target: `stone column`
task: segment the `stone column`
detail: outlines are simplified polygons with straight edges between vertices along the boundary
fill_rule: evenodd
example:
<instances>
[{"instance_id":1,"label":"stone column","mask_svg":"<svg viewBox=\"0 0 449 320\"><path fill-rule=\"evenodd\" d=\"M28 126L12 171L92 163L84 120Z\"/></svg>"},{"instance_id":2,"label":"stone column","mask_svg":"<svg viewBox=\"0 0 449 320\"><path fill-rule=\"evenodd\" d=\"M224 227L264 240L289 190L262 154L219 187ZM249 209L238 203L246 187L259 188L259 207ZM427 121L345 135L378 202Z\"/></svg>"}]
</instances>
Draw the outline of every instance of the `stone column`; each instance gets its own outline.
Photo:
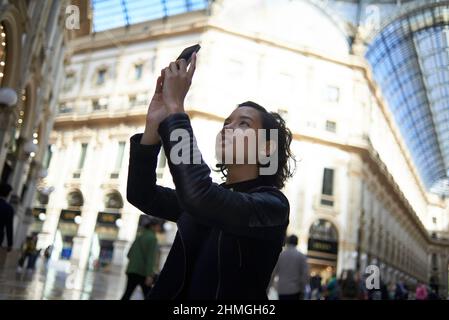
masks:
<instances>
[{"instance_id":1,"label":"stone column","mask_svg":"<svg viewBox=\"0 0 449 320\"><path fill-rule=\"evenodd\" d=\"M347 185L348 191L347 189L348 200L346 210L346 216L342 218L346 221L343 234L339 235L343 243L339 250L343 250L342 255L343 259L339 259L339 270L344 270L348 269L352 270L356 270L357 266L359 240L358 238L361 225L360 219L362 214L363 206L362 202L363 186L362 167L363 165L358 155L352 155L348 165L348 173L347 177L348 181Z\"/></svg>"},{"instance_id":2,"label":"stone column","mask_svg":"<svg viewBox=\"0 0 449 320\"><path fill-rule=\"evenodd\" d=\"M53 245L55 236L57 230L60 214L62 209L57 206L47 206L46 219L43 225L42 231L39 235L39 242L41 246L46 247L50 245ZM55 201L51 201L49 204L55 203Z\"/></svg>"},{"instance_id":3,"label":"stone column","mask_svg":"<svg viewBox=\"0 0 449 320\"><path fill-rule=\"evenodd\" d=\"M134 240L136 235L137 227L139 219L139 215L137 209L133 207L126 201L122 210L122 224L119 230L118 239L114 243L114 247L112 264L117 267L121 268L126 266L127 260L126 256L130 246Z\"/></svg>"},{"instance_id":4,"label":"stone column","mask_svg":"<svg viewBox=\"0 0 449 320\"><path fill-rule=\"evenodd\" d=\"M78 267L82 269L86 268L90 253L90 250L93 232L95 228L97 215L98 211L96 207L90 206L84 206L81 217L81 222L76 237L74 237L74 242L71 260L73 265L77 265Z\"/></svg>"},{"instance_id":5,"label":"stone column","mask_svg":"<svg viewBox=\"0 0 449 320\"><path fill-rule=\"evenodd\" d=\"M27 141L25 138L21 137L18 139L17 154L15 165L11 176L9 182L13 188L15 194L20 196L24 183L24 175L26 174L29 164L29 155L23 151L23 147Z\"/></svg>"},{"instance_id":6,"label":"stone column","mask_svg":"<svg viewBox=\"0 0 449 320\"><path fill-rule=\"evenodd\" d=\"M39 173L41 166L39 163L33 161L30 166L30 170L26 184L27 184L27 189L22 202L22 205L25 211L25 217L18 216L16 238L20 243L24 241L28 233L29 228L34 221L32 214L32 207Z\"/></svg>"},{"instance_id":7,"label":"stone column","mask_svg":"<svg viewBox=\"0 0 449 320\"><path fill-rule=\"evenodd\" d=\"M15 119L10 115L12 114L11 110L5 110L5 108L0 108L0 173L3 172L4 164L6 160L7 154L9 149L10 133L12 125L14 125L13 120Z\"/></svg>"}]
</instances>

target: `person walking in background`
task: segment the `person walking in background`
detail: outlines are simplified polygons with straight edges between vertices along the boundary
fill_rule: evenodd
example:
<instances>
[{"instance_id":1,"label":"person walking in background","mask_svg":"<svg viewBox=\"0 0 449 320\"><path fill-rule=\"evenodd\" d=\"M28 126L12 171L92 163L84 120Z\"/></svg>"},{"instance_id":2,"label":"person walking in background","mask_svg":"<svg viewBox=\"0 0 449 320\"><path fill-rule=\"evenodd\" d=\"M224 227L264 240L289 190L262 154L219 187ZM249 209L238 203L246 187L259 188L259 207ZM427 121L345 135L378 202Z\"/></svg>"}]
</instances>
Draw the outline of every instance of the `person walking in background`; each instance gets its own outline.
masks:
<instances>
[{"instance_id":1,"label":"person walking in background","mask_svg":"<svg viewBox=\"0 0 449 320\"><path fill-rule=\"evenodd\" d=\"M405 285L402 281L399 281L396 285L395 296L395 300L408 300L408 292Z\"/></svg>"},{"instance_id":2,"label":"person walking in background","mask_svg":"<svg viewBox=\"0 0 449 320\"><path fill-rule=\"evenodd\" d=\"M6 242L7 246L6 247L8 252L11 251L13 244L13 227L14 209L10 203L8 202L8 198L13 188L8 184L1 184L0 187L0 247L3 247L3 241L6 232Z\"/></svg>"},{"instance_id":3,"label":"person walking in background","mask_svg":"<svg viewBox=\"0 0 449 320\"><path fill-rule=\"evenodd\" d=\"M354 271L352 270L349 270L345 271L344 276L341 282L341 287L342 299L347 300L354 300L358 298L359 296L359 285L356 280L354 275Z\"/></svg>"},{"instance_id":4,"label":"person walking in background","mask_svg":"<svg viewBox=\"0 0 449 320\"><path fill-rule=\"evenodd\" d=\"M306 257L301 252L297 250L298 238L294 235L288 236L286 248L280 253L278 261L273 273L274 276L278 275L277 289L279 297L279 300L295 300L304 299L305 288L309 281L309 270Z\"/></svg>"},{"instance_id":5,"label":"person walking in background","mask_svg":"<svg viewBox=\"0 0 449 320\"><path fill-rule=\"evenodd\" d=\"M158 243L156 233L161 232L162 228L162 222L158 219L152 219L145 224L143 231L140 235L137 236L128 253L129 262L126 270L127 280L127 287L121 300L129 300L137 286L140 285L145 298L146 298L155 281L156 271L156 264L158 247Z\"/></svg>"},{"instance_id":6,"label":"person walking in background","mask_svg":"<svg viewBox=\"0 0 449 320\"><path fill-rule=\"evenodd\" d=\"M28 236L22 246L22 254L20 258L19 257L17 272L21 272L23 267L25 263L26 260L27 263L27 270L31 270L34 269L35 263L37 259L37 254L38 256L39 252L36 247L37 247L37 237L38 236L34 235L32 236Z\"/></svg>"},{"instance_id":7,"label":"person walking in background","mask_svg":"<svg viewBox=\"0 0 449 320\"><path fill-rule=\"evenodd\" d=\"M439 300L441 299L436 292L434 288L429 287L428 291L427 289L428 295L428 300Z\"/></svg>"},{"instance_id":8,"label":"person walking in background","mask_svg":"<svg viewBox=\"0 0 449 320\"><path fill-rule=\"evenodd\" d=\"M318 274L312 273L312 277L310 279L311 299L314 300L319 300L321 299L322 287L322 279L320 275Z\"/></svg>"},{"instance_id":9,"label":"person walking in background","mask_svg":"<svg viewBox=\"0 0 449 320\"><path fill-rule=\"evenodd\" d=\"M326 300L338 300L340 296L340 288L336 273L334 272L329 280L326 286Z\"/></svg>"},{"instance_id":10,"label":"person walking in background","mask_svg":"<svg viewBox=\"0 0 449 320\"><path fill-rule=\"evenodd\" d=\"M416 300L427 300L428 298L428 292L426 286L423 284L419 284L416 289L415 296Z\"/></svg>"},{"instance_id":11,"label":"person walking in background","mask_svg":"<svg viewBox=\"0 0 449 320\"><path fill-rule=\"evenodd\" d=\"M44 254L44 258L45 266L47 267L53 251L53 245L50 245L45 249Z\"/></svg>"}]
</instances>

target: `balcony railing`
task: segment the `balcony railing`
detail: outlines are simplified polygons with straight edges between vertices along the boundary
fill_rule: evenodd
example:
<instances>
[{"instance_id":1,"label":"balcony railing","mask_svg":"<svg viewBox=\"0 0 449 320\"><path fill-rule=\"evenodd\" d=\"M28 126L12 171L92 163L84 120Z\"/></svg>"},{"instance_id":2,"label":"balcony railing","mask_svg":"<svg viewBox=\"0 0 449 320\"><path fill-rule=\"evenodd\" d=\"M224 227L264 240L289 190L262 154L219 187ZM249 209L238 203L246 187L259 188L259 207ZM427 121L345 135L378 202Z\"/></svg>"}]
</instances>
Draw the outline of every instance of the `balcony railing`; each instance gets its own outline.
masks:
<instances>
[{"instance_id":1,"label":"balcony railing","mask_svg":"<svg viewBox=\"0 0 449 320\"><path fill-rule=\"evenodd\" d=\"M102 105L94 104L96 105L91 105L85 102L77 104L69 105L63 104L59 106L58 111L58 116L77 115L85 115L108 111L111 112L119 112L143 109L146 110L148 103L147 101L137 99L137 100L128 101L115 105Z\"/></svg>"}]
</instances>

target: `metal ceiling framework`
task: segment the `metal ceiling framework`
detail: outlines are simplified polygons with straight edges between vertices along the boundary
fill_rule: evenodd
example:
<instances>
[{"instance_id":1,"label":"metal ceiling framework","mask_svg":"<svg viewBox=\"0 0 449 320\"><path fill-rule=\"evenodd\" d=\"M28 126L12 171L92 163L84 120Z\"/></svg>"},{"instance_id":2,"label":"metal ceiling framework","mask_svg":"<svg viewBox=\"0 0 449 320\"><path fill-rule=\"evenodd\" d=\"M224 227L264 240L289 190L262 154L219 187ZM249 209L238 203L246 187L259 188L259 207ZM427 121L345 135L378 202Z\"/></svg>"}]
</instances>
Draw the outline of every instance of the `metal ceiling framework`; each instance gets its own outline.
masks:
<instances>
[{"instance_id":1,"label":"metal ceiling framework","mask_svg":"<svg viewBox=\"0 0 449 320\"><path fill-rule=\"evenodd\" d=\"M449 37L449 1L437 1L415 9L392 20L377 33L368 47L366 57L371 65L375 79L380 86L404 138L424 184L429 191L442 195L449 195Z\"/></svg>"},{"instance_id":2,"label":"metal ceiling framework","mask_svg":"<svg viewBox=\"0 0 449 320\"><path fill-rule=\"evenodd\" d=\"M209 0L92 0L93 18L93 31L98 32L119 27L127 26L142 22L166 17L192 11L202 10L209 7Z\"/></svg>"}]
</instances>

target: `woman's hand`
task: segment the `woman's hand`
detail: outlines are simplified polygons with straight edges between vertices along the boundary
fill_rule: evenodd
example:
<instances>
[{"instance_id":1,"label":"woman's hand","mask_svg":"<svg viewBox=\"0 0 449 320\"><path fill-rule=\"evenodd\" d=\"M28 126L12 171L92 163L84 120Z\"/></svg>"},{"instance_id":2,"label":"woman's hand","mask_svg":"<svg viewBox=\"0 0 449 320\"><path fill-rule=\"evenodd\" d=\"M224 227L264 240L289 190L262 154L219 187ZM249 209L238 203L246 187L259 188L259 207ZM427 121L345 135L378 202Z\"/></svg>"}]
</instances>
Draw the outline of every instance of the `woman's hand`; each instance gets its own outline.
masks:
<instances>
[{"instance_id":1,"label":"woman's hand","mask_svg":"<svg viewBox=\"0 0 449 320\"><path fill-rule=\"evenodd\" d=\"M149 106L146 118L146 125L144 133L141 139L141 144L147 144L152 145L160 143L160 138L158 132L157 132L160 122L166 118L168 114L167 110L164 106L164 103L162 95L162 88L164 80L164 72L163 70L157 80L155 92Z\"/></svg>"},{"instance_id":2,"label":"woman's hand","mask_svg":"<svg viewBox=\"0 0 449 320\"><path fill-rule=\"evenodd\" d=\"M196 53L193 53L190 66L187 70L187 63L183 58L179 61L170 63L169 67L165 68L164 71L165 77L163 83L163 91L162 89L163 100L168 113L173 113L184 112L184 100L190 87L196 66Z\"/></svg>"}]
</instances>

